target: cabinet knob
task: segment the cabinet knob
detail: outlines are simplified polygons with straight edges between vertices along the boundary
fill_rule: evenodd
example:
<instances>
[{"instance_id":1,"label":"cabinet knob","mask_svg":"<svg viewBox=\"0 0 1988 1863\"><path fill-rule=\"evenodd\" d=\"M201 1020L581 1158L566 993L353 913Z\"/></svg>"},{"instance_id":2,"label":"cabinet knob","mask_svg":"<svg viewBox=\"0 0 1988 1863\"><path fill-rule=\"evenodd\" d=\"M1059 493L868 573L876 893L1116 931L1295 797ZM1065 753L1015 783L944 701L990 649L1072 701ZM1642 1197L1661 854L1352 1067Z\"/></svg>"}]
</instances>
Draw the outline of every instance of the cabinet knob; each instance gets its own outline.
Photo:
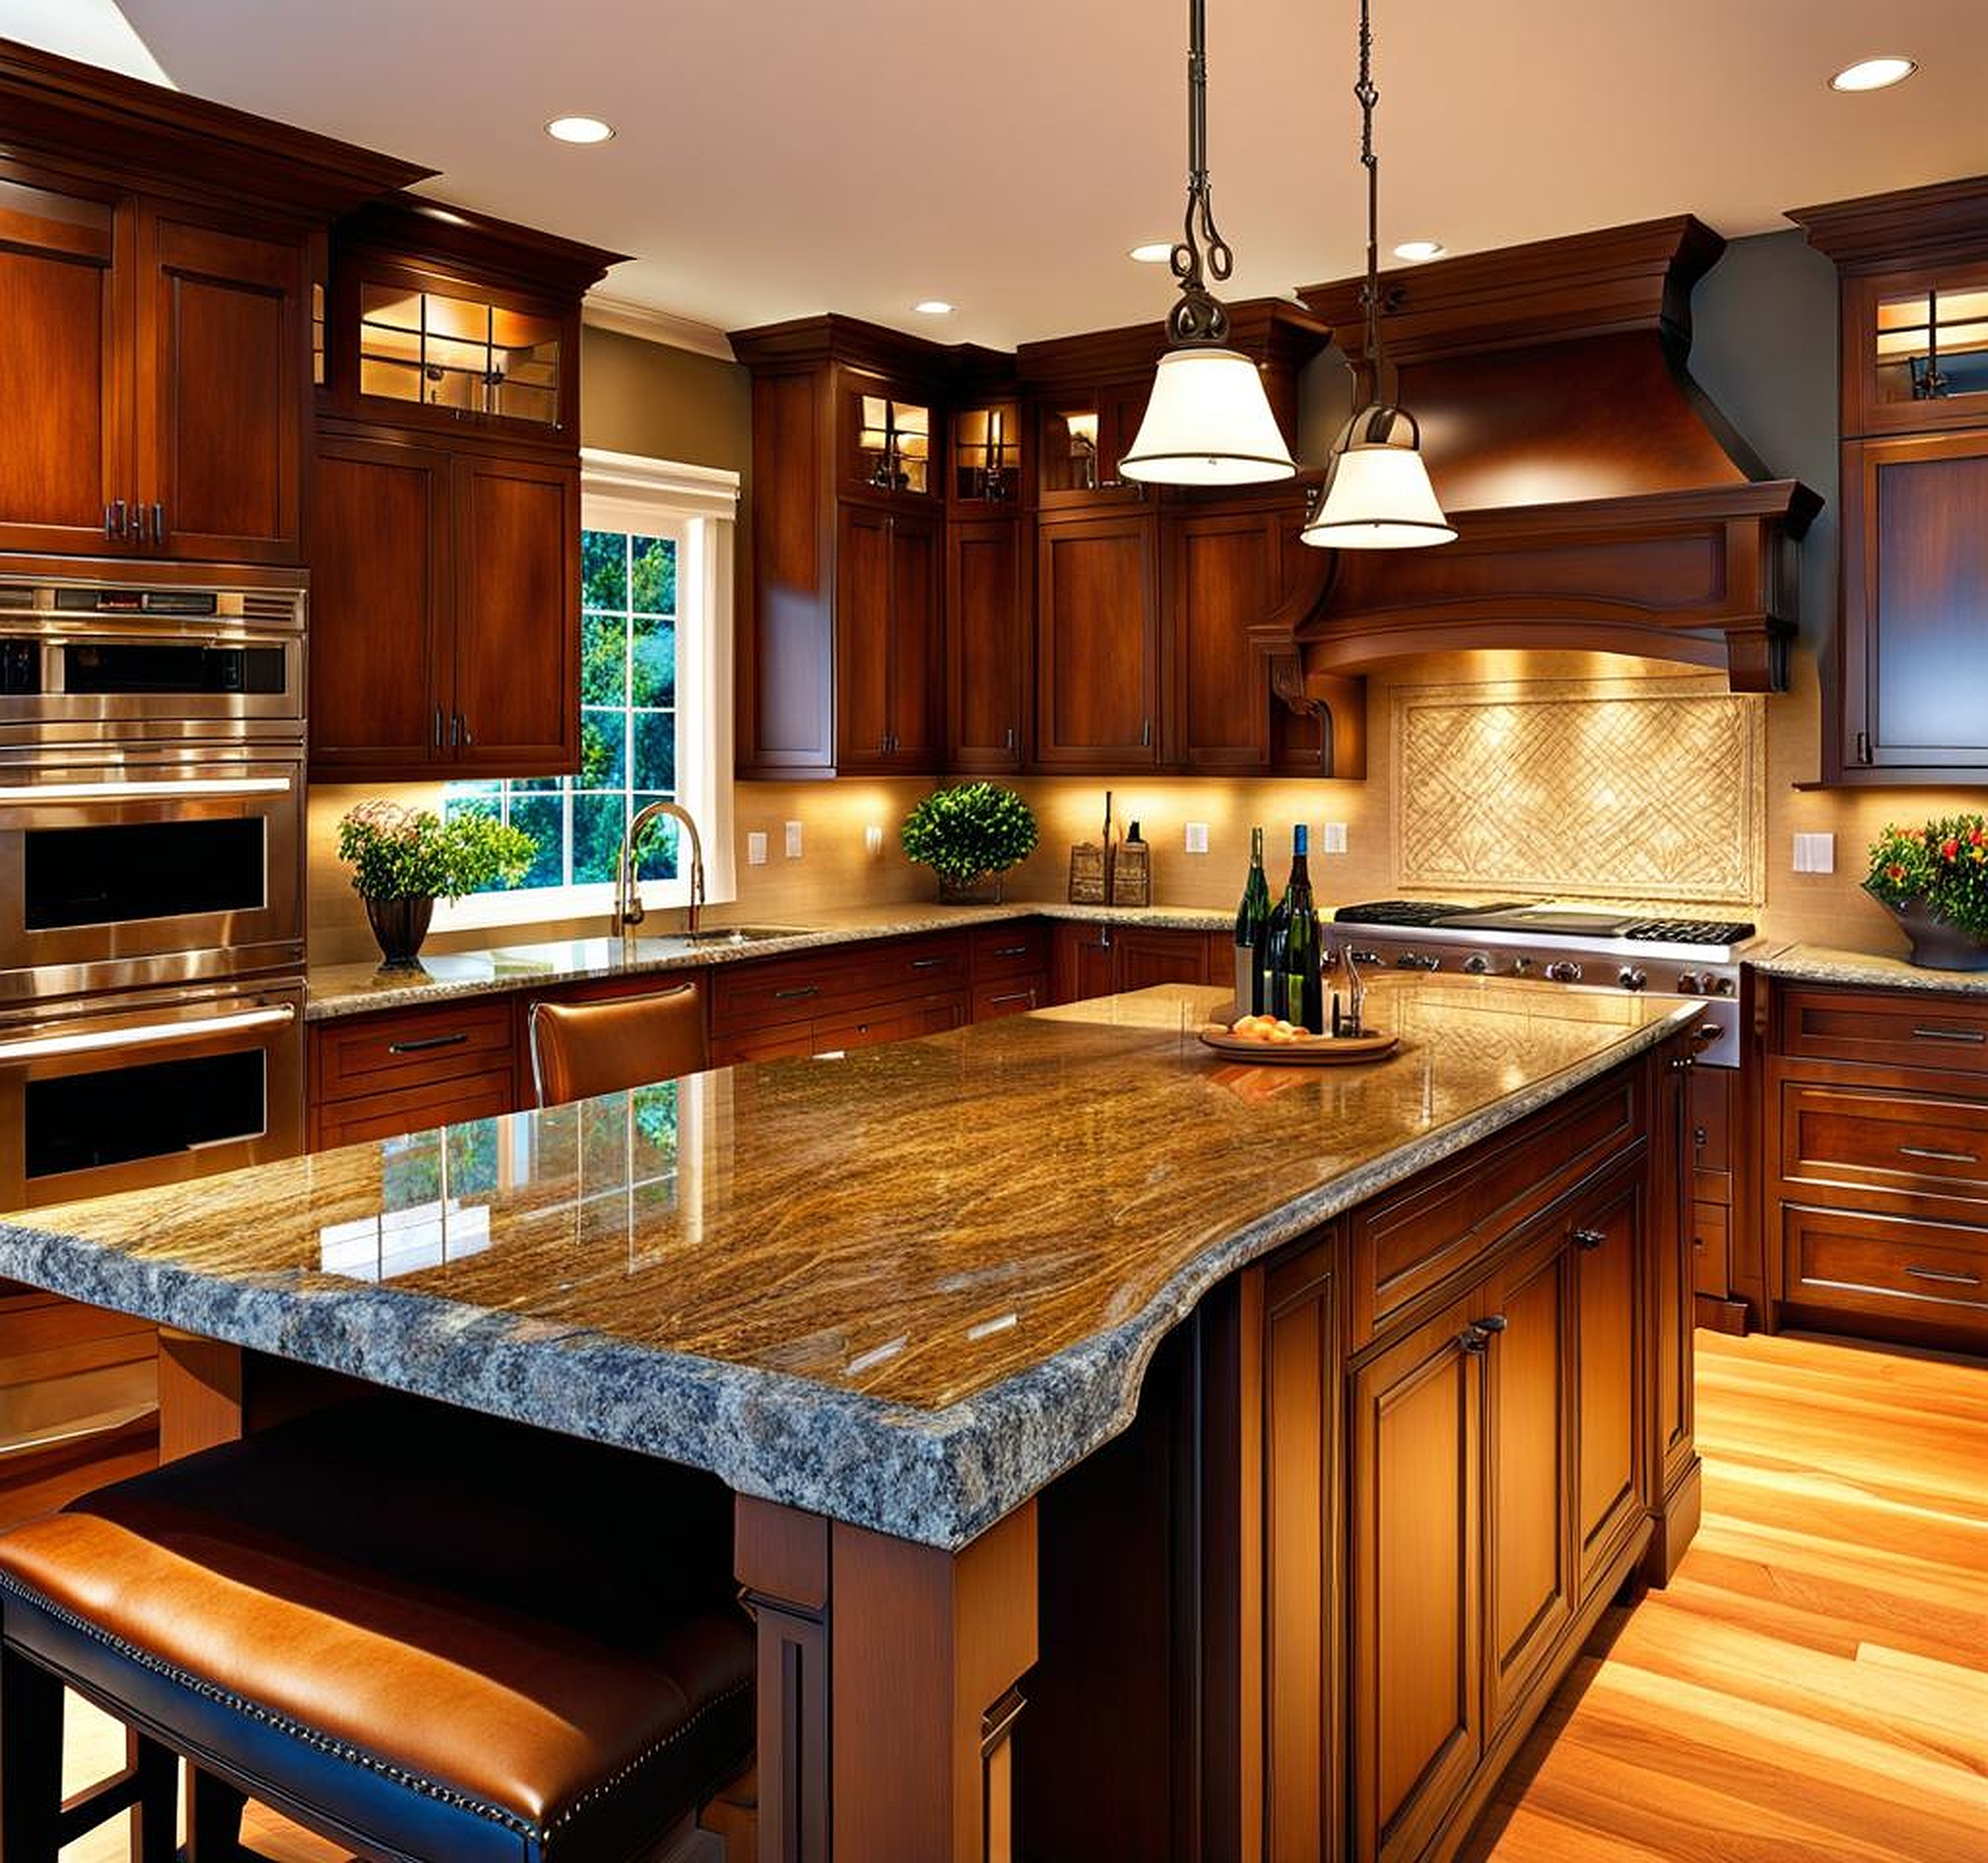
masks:
<instances>
[{"instance_id":1,"label":"cabinet knob","mask_svg":"<svg viewBox=\"0 0 1988 1863\"><path fill-rule=\"evenodd\" d=\"M1571 1239L1579 1249L1591 1251L1600 1248L1607 1239L1605 1232L1592 1227L1577 1227L1571 1232Z\"/></svg>"},{"instance_id":2,"label":"cabinet knob","mask_svg":"<svg viewBox=\"0 0 1988 1863\"><path fill-rule=\"evenodd\" d=\"M1458 1343L1463 1351L1476 1354L1484 1354L1495 1336L1506 1329L1508 1323L1504 1316L1495 1315L1474 1322L1458 1335Z\"/></svg>"}]
</instances>

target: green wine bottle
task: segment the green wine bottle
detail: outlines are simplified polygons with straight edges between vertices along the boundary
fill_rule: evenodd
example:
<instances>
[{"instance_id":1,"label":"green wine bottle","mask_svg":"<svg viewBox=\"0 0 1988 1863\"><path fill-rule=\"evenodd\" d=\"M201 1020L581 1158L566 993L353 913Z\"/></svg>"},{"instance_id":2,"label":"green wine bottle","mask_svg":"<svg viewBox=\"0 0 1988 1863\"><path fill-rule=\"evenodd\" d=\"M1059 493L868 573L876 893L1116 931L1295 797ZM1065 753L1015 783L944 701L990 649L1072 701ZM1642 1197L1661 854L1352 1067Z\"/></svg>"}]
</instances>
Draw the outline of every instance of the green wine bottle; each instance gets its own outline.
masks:
<instances>
[{"instance_id":1,"label":"green wine bottle","mask_svg":"<svg viewBox=\"0 0 1988 1863\"><path fill-rule=\"evenodd\" d=\"M1234 932L1236 989L1235 1015L1264 1013L1264 967L1265 945L1272 907L1264 864L1264 830L1258 826L1252 830L1250 865L1236 918Z\"/></svg>"},{"instance_id":2,"label":"green wine bottle","mask_svg":"<svg viewBox=\"0 0 1988 1863\"><path fill-rule=\"evenodd\" d=\"M1293 862L1287 886L1268 922L1264 969L1267 998L1264 1010L1317 1034L1325 1033L1322 970L1322 937L1315 908L1308 870L1308 829L1301 823L1293 831Z\"/></svg>"}]
</instances>

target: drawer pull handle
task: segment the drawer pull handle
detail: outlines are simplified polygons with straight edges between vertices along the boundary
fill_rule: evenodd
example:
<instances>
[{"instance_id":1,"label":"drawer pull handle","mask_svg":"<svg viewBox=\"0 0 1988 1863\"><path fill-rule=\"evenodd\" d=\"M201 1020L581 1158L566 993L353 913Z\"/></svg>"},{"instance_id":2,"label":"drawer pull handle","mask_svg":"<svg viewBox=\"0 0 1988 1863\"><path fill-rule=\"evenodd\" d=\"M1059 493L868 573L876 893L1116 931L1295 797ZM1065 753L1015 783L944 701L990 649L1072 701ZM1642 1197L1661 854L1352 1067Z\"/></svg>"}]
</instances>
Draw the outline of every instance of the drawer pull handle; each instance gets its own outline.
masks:
<instances>
[{"instance_id":1,"label":"drawer pull handle","mask_svg":"<svg viewBox=\"0 0 1988 1863\"><path fill-rule=\"evenodd\" d=\"M397 1055L416 1053L467 1044L469 1037L467 1032L458 1031L454 1033L395 1042L389 1045L389 1053Z\"/></svg>"},{"instance_id":2,"label":"drawer pull handle","mask_svg":"<svg viewBox=\"0 0 1988 1863\"><path fill-rule=\"evenodd\" d=\"M944 956L930 956L911 961L910 968L916 970L925 970L944 967L950 960Z\"/></svg>"},{"instance_id":3,"label":"drawer pull handle","mask_svg":"<svg viewBox=\"0 0 1988 1863\"><path fill-rule=\"evenodd\" d=\"M1571 1231L1571 1239L1582 1250L1592 1250L1600 1248L1607 1239L1605 1232L1590 1227L1581 1227Z\"/></svg>"},{"instance_id":4,"label":"drawer pull handle","mask_svg":"<svg viewBox=\"0 0 1988 1863\"><path fill-rule=\"evenodd\" d=\"M1901 1156L1970 1165L1978 1164L1979 1160L1975 1154L1966 1154L1931 1147L1909 1145L1901 1145L1898 1149Z\"/></svg>"},{"instance_id":5,"label":"drawer pull handle","mask_svg":"<svg viewBox=\"0 0 1988 1863\"><path fill-rule=\"evenodd\" d=\"M991 996L988 1000L991 1006L1013 1002L1027 1002L1033 1008L1035 992L1031 989Z\"/></svg>"},{"instance_id":6,"label":"drawer pull handle","mask_svg":"<svg viewBox=\"0 0 1988 1863\"><path fill-rule=\"evenodd\" d=\"M811 985L774 991L774 1001L801 1000L819 994L819 986Z\"/></svg>"},{"instance_id":7,"label":"drawer pull handle","mask_svg":"<svg viewBox=\"0 0 1988 1863\"><path fill-rule=\"evenodd\" d=\"M1978 1287L1981 1284L1979 1276L1941 1271L1908 1264L1903 1271L1906 1275L1917 1279L1947 1285Z\"/></svg>"},{"instance_id":8,"label":"drawer pull handle","mask_svg":"<svg viewBox=\"0 0 1988 1863\"><path fill-rule=\"evenodd\" d=\"M992 954L998 958L1010 957L1028 954L1030 948L1026 943L996 948Z\"/></svg>"},{"instance_id":9,"label":"drawer pull handle","mask_svg":"<svg viewBox=\"0 0 1988 1863\"><path fill-rule=\"evenodd\" d=\"M1475 1322L1465 1328L1457 1339L1462 1350L1468 1353L1481 1354L1486 1351L1495 1335L1506 1330L1508 1322L1504 1316L1494 1315Z\"/></svg>"},{"instance_id":10,"label":"drawer pull handle","mask_svg":"<svg viewBox=\"0 0 1988 1863\"><path fill-rule=\"evenodd\" d=\"M1915 1027L1911 1032L1916 1039L1933 1040L1978 1045L1988 1040L1988 1031L1953 1029L1923 1027Z\"/></svg>"}]
</instances>

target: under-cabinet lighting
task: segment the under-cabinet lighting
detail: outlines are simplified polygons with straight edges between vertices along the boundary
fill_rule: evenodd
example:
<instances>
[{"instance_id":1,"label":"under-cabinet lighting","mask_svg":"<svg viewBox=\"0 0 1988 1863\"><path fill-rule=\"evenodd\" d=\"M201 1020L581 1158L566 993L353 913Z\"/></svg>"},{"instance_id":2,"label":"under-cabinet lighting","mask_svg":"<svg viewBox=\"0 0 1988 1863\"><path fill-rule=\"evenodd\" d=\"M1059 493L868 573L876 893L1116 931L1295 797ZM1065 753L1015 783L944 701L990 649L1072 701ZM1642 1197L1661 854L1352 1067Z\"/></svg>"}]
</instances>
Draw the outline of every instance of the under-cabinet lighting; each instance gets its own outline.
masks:
<instances>
[{"instance_id":1,"label":"under-cabinet lighting","mask_svg":"<svg viewBox=\"0 0 1988 1863\"><path fill-rule=\"evenodd\" d=\"M546 133L553 139L567 144L584 145L601 144L612 139L617 133L613 126L601 119L584 115L558 116L545 124Z\"/></svg>"},{"instance_id":2,"label":"under-cabinet lighting","mask_svg":"<svg viewBox=\"0 0 1988 1863\"><path fill-rule=\"evenodd\" d=\"M1895 86L1912 75L1919 68L1916 60L1901 55L1881 55L1859 61L1836 72L1829 80L1830 88L1842 92L1861 92L1880 89Z\"/></svg>"},{"instance_id":3,"label":"under-cabinet lighting","mask_svg":"<svg viewBox=\"0 0 1988 1863\"><path fill-rule=\"evenodd\" d=\"M0 1061L23 1060L159 1044L183 1039L203 1039L220 1034L292 1022L297 1012L292 1006L232 1012L211 1017L25 1038L0 1043Z\"/></svg>"},{"instance_id":4,"label":"under-cabinet lighting","mask_svg":"<svg viewBox=\"0 0 1988 1863\"><path fill-rule=\"evenodd\" d=\"M210 796L221 797L288 793L293 785L289 778L115 779L99 782L71 782L0 785L0 803L139 799L157 797Z\"/></svg>"}]
</instances>

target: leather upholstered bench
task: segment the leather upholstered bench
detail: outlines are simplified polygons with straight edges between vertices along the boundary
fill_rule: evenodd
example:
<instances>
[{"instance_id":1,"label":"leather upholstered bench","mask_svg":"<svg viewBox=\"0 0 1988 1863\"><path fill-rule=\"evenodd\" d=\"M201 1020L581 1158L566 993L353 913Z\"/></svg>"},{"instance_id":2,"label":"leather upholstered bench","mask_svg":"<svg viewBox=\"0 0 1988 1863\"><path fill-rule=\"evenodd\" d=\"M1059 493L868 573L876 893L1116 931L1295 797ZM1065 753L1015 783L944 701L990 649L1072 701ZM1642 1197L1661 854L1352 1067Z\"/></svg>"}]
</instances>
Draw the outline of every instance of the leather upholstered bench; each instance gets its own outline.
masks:
<instances>
[{"instance_id":1,"label":"leather upholstered bench","mask_svg":"<svg viewBox=\"0 0 1988 1863\"><path fill-rule=\"evenodd\" d=\"M753 1639L731 1583L729 1496L720 1484L667 1464L410 1400L380 1395L320 1412L107 1488L0 1538L0 1849L9 1863L55 1863L58 1844L136 1798L145 1862L173 1856L173 1754L195 1766L190 1854L207 1863L237 1856L244 1794L368 1858L444 1863L615 1863L653 1855L751 1756ZM60 1811L61 1690L68 1685L133 1730L134 1776L92 1807Z\"/></svg>"}]
</instances>

